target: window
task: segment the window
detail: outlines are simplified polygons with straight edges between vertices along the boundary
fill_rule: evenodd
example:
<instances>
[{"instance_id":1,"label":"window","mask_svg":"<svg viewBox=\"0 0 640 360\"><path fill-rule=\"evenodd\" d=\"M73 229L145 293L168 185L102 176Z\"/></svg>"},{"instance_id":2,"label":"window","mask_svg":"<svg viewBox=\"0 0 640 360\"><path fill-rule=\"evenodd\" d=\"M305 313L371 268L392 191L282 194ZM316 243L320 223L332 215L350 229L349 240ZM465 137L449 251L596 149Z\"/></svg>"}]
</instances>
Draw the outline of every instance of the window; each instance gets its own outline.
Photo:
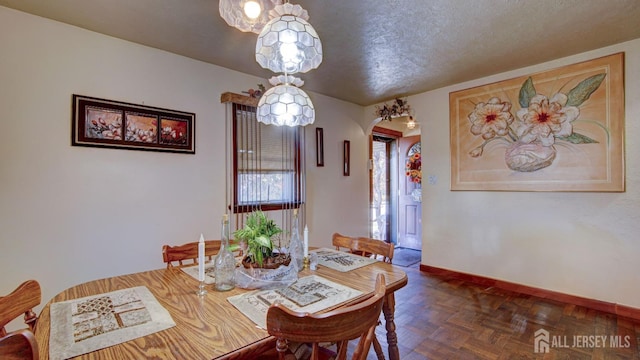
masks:
<instances>
[{"instance_id":1,"label":"window","mask_svg":"<svg viewBox=\"0 0 640 360\"><path fill-rule=\"evenodd\" d=\"M302 132L300 127L296 127L265 125L256 121L256 108L251 106L233 103L233 128L234 212L238 213L247 212L257 209L265 210L274 210L292 208L297 208L302 203L301 196L301 168L300 153Z\"/></svg>"}]
</instances>

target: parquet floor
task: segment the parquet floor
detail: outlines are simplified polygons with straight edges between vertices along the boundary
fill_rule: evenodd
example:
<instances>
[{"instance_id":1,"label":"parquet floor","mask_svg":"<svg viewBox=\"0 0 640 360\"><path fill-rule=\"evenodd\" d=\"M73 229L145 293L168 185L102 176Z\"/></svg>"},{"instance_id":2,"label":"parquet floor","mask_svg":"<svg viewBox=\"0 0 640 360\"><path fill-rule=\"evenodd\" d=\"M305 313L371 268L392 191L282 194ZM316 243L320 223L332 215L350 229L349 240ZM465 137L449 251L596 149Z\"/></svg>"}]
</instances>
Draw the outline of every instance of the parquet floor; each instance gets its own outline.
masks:
<instances>
[{"instance_id":1,"label":"parquet floor","mask_svg":"<svg viewBox=\"0 0 640 360\"><path fill-rule=\"evenodd\" d=\"M640 359L640 322L585 308L492 288L488 288L456 280L448 280L420 272L417 264L406 269L409 279L408 285L396 293L396 323L401 360L428 359L510 359ZM543 329L549 332L548 342L550 348L548 353L534 353L534 332ZM386 333L383 325L377 327L377 337L386 351ZM605 336L605 346L595 342L595 336ZM611 347L611 337L622 346ZM376 359L372 348L367 359Z\"/></svg>"}]
</instances>

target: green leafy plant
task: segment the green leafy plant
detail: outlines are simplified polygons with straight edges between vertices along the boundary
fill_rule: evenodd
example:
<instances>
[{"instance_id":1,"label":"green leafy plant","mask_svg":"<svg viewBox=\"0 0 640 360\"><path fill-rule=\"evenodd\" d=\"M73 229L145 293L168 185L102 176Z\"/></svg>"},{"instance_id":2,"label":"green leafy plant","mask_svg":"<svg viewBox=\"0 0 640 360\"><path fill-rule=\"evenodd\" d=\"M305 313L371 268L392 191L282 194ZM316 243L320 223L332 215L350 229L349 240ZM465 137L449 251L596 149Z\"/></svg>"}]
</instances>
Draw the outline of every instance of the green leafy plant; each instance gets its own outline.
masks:
<instances>
[{"instance_id":1,"label":"green leafy plant","mask_svg":"<svg viewBox=\"0 0 640 360\"><path fill-rule=\"evenodd\" d=\"M271 219L268 218L264 212L257 210L248 215L244 228L236 230L233 235L236 241L245 241L247 244L247 254L250 258L252 262L256 263L262 267L265 258L272 256L274 248L272 237L282 233L282 229Z\"/></svg>"}]
</instances>

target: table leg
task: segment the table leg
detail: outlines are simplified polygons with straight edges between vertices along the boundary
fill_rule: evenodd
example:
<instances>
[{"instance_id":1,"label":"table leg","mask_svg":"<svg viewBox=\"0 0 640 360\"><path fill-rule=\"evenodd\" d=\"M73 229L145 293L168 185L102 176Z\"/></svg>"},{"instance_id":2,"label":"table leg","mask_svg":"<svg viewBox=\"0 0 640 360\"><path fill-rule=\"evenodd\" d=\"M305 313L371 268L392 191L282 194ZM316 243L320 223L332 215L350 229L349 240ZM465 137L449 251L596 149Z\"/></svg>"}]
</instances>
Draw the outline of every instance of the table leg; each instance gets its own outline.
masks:
<instances>
[{"instance_id":1,"label":"table leg","mask_svg":"<svg viewBox=\"0 0 640 360\"><path fill-rule=\"evenodd\" d=\"M394 292L385 295L385 300L383 304L383 313L385 318L387 334L387 338L389 357L390 360L400 360L399 350L397 345L397 341L396 326L394 322L395 301Z\"/></svg>"}]
</instances>

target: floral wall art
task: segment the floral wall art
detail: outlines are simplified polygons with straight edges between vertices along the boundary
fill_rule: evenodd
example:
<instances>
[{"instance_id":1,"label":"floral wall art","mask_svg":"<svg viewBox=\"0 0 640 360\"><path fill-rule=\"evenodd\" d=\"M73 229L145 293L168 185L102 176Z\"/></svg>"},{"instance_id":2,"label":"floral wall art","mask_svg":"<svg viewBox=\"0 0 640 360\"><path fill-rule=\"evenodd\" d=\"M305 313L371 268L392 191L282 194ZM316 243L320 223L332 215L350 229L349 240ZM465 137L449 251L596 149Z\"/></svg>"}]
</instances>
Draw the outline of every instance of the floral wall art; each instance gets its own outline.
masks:
<instances>
[{"instance_id":1,"label":"floral wall art","mask_svg":"<svg viewBox=\"0 0 640 360\"><path fill-rule=\"evenodd\" d=\"M612 55L543 72L450 93L451 190L561 191L603 191L620 192L625 190L624 158L624 53Z\"/></svg>"},{"instance_id":2,"label":"floral wall art","mask_svg":"<svg viewBox=\"0 0 640 360\"><path fill-rule=\"evenodd\" d=\"M195 114L186 112L101 99L74 94L72 98L72 145L142 150L160 151L195 154Z\"/></svg>"}]
</instances>

